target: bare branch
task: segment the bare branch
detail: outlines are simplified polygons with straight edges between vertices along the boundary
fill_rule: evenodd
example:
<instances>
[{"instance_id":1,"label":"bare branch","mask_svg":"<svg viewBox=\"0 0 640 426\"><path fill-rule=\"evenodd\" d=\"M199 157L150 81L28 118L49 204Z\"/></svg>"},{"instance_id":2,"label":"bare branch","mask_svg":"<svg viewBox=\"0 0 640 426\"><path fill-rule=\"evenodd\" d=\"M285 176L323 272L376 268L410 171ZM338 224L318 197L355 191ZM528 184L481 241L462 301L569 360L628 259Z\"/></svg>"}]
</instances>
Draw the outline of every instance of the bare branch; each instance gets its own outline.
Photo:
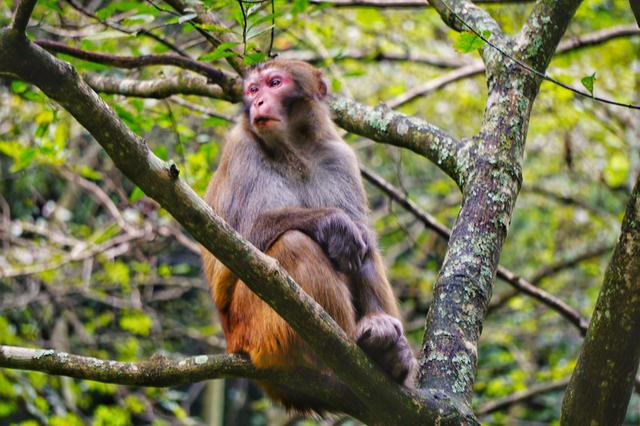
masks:
<instances>
[{"instance_id":1,"label":"bare branch","mask_svg":"<svg viewBox=\"0 0 640 426\"><path fill-rule=\"evenodd\" d=\"M105 208L120 227L129 233L134 232L134 228L125 221L119 210L108 195L96 184L66 169L63 168L58 171L64 178L78 185L88 191L91 196L105 207Z\"/></svg>"},{"instance_id":2,"label":"bare branch","mask_svg":"<svg viewBox=\"0 0 640 426\"><path fill-rule=\"evenodd\" d=\"M217 112L211 109L198 104L193 103L176 96L169 98L169 100L174 103L190 110L194 111L213 117L222 119L231 123L235 122L234 118Z\"/></svg>"},{"instance_id":3,"label":"bare branch","mask_svg":"<svg viewBox=\"0 0 640 426\"><path fill-rule=\"evenodd\" d=\"M123 362L80 356L52 350L7 346L0 346L0 367L33 371L39 371L44 373L115 384L157 387L175 386L207 380L228 377L244 377L260 380L267 380L326 401L340 411L362 417L366 412L361 402L341 383L329 379L329 375L309 370L294 370L258 369L245 357L233 354L217 355L197 355L178 360L173 360L157 354L145 361L137 362Z\"/></svg>"},{"instance_id":4,"label":"bare branch","mask_svg":"<svg viewBox=\"0 0 640 426\"><path fill-rule=\"evenodd\" d=\"M542 394L564 389L567 385L570 378L566 378L551 382L535 385L528 389L514 393L504 398L494 401L488 402L482 405L475 411L478 416L483 416L526 401Z\"/></svg>"},{"instance_id":5,"label":"bare branch","mask_svg":"<svg viewBox=\"0 0 640 426\"><path fill-rule=\"evenodd\" d=\"M394 111L383 105L373 108L358 103L346 98L334 98L330 103L337 124L344 129L377 141L406 148L430 159L459 184L461 178L460 157L459 152L462 147L462 143L447 133L433 125L416 117L408 116Z\"/></svg>"},{"instance_id":6,"label":"bare branch","mask_svg":"<svg viewBox=\"0 0 640 426\"><path fill-rule=\"evenodd\" d=\"M217 85L209 84L206 78L183 73L176 76L159 79L140 80L132 79L122 79L92 74L85 74L83 77L88 84L97 92L135 97L163 99L177 94L188 95L194 95L226 100L235 101Z\"/></svg>"},{"instance_id":7,"label":"bare branch","mask_svg":"<svg viewBox=\"0 0 640 426\"><path fill-rule=\"evenodd\" d=\"M239 94L241 90L241 83L239 79L227 73L202 62L197 61L183 56L172 54L157 55L123 56L114 55L92 52L72 47L60 42L48 40L37 40L35 43L51 52L62 53L79 59L116 67L128 69L139 68L151 65L167 65L174 66L193 71L207 77L209 83L216 84L220 86L225 92Z\"/></svg>"},{"instance_id":8,"label":"bare branch","mask_svg":"<svg viewBox=\"0 0 640 426\"><path fill-rule=\"evenodd\" d=\"M118 249L122 247L128 247L128 244L135 240L143 239L149 236L148 232L144 230L136 230L115 237L101 244L94 246L85 247L85 243L83 242L73 248L70 253L50 262L40 263L36 263L21 267L6 269L0 266L0 278L9 278L26 275L30 275L60 268L60 267L69 263L85 260L91 258L108 251L112 251L113 255L129 251Z\"/></svg>"},{"instance_id":9,"label":"bare branch","mask_svg":"<svg viewBox=\"0 0 640 426\"><path fill-rule=\"evenodd\" d=\"M464 66L449 72L425 83L415 87L408 91L386 102L390 108L394 109L412 101L419 97L425 96L454 82L469 77L478 75L484 72L485 68L484 64L479 61L478 62Z\"/></svg>"},{"instance_id":10,"label":"bare branch","mask_svg":"<svg viewBox=\"0 0 640 426\"><path fill-rule=\"evenodd\" d=\"M576 310L558 298L541 289L530 282L518 276L499 265L497 275L522 292L531 296L559 313L577 327L583 336L585 336L589 321L585 318Z\"/></svg>"},{"instance_id":11,"label":"bare branch","mask_svg":"<svg viewBox=\"0 0 640 426\"><path fill-rule=\"evenodd\" d=\"M26 30L29 21L37 0L21 0L18 4L14 13L11 25L11 28L16 31L23 34Z\"/></svg>"}]
</instances>

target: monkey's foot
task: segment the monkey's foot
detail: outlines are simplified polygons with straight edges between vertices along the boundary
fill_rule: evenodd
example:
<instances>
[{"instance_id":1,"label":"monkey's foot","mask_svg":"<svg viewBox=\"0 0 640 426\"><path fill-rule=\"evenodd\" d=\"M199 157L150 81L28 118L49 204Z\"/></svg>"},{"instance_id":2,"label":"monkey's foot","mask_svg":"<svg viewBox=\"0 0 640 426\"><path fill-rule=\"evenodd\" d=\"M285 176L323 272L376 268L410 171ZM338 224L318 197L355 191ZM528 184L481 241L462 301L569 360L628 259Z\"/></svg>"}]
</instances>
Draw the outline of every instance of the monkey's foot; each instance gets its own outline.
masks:
<instances>
[{"instance_id":1,"label":"monkey's foot","mask_svg":"<svg viewBox=\"0 0 640 426\"><path fill-rule=\"evenodd\" d=\"M356 333L356 340L359 346L371 357L373 361L387 373L393 380L406 386L412 386L412 374L415 369L416 361L408 342L404 335L401 321L387 314L379 313L365 316L358 322Z\"/></svg>"}]
</instances>

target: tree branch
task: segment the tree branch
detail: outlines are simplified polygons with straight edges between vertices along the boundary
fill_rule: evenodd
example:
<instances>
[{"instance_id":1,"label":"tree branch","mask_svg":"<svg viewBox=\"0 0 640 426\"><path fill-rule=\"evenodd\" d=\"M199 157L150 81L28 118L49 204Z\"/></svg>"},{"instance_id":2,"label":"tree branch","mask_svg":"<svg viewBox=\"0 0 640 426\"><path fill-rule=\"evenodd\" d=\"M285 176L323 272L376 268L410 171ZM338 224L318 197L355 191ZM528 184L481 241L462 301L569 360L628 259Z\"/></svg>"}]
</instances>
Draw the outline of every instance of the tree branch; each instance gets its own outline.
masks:
<instances>
[{"instance_id":1,"label":"tree branch","mask_svg":"<svg viewBox=\"0 0 640 426\"><path fill-rule=\"evenodd\" d=\"M539 72L544 72L555 51L557 46L577 8L583 0L567 0L547 1L539 0L515 40L514 51L516 58L530 64Z\"/></svg>"},{"instance_id":2,"label":"tree branch","mask_svg":"<svg viewBox=\"0 0 640 426\"><path fill-rule=\"evenodd\" d=\"M325 374L310 369L290 370L268 369L257 369L248 358L236 354L214 355L197 355L178 360L173 360L157 354L147 360L138 362L123 362L87 357L51 350L6 346L0 346L0 367L41 372L52 375L56 375L116 384L151 387L159 387L174 386L227 377L243 377L259 380L265 380L330 403L335 409L357 417L366 417L366 408L346 386Z\"/></svg>"},{"instance_id":3,"label":"tree branch","mask_svg":"<svg viewBox=\"0 0 640 426\"><path fill-rule=\"evenodd\" d=\"M344 129L377 141L409 149L428 158L460 185L461 177L461 167L459 163L461 159L459 152L462 147L462 143L442 130L418 118L396 112L383 105L374 108L368 107L346 98L333 98L330 103L337 124Z\"/></svg>"},{"instance_id":4,"label":"tree branch","mask_svg":"<svg viewBox=\"0 0 640 426\"><path fill-rule=\"evenodd\" d=\"M443 21L451 28L457 31L468 31L468 29L456 16L456 15L463 19L466 23L471 25L481 32L489 30L495 39L499 39L503 37L502 30L497 22L483 9L474 5L472 2L465 0L428 0L431 6L435 8L440 15Z\"/></svg>"},{"instance_id":5,"label":"tree branch","mask_svg":"<svg viewBox=\"0 0 640 426\"><path fill-rule=\"evenodd\" d=\"M569 378L566 378L551 382L535 385L528 389L514 393L504 398L494 401L487 402L479 407L476 411L478 416L483 416L526 401L535 397L541 394L561 390L565 388L569 382Z\"/></svg>"},{"instance_id":6,"label":"tree branch","mask_svg":"<svg viewBox=\"0 0 640 426\"><path fill-rule=\"evenodd\" d=\"M18 4L14 13L11 25L11 28L17 32L24 34L36 3L37 3L37 0L21 0Z\"/></svg>"},{"instance_id":7,"label":"tree branch","mask_svg":"<svg viewBox=\"0 0 640 426\"><path fill-rule=\"evenodd\" d=\"M241 81L237 78L225 72L215 68L203 62L197 61L190 58L174 54L154 55L128 56L121 56L92 52L72 47L60 42L48 40L37 40L35 43L51 52L62 53L80 59L105 65L128 69L139 68L151 65L167 65L174 66L193 71L207 77L208 83L219 85L224 91L230 95L240 96L241 90Z\"/></svg>"},{"instance_id":8,"label":"tree branch","mask_svg":"<svg viewBox=\"0 0 640 426\"><path fill-rule=\"evenodd\" d=\"M125 96L162 99L178 94L185 95L194 95L218 99L224 99L232 102L236 100L219 87L208 83L205 77L192 75L184 73L177 76L156 79L140 80L123 78L123 79L93 74L87 74L83 75L84 79L95 91L108 94L117 94Z\"/></svg>"},{"instance_id":9,"label":"tree branch","mask_svg":"<svg viewBox=\"0 0 640 426\"><path fill-rule=\"evenodd\" d=\"M640 178L638 178L634 189L629 199L621 228L621 234L606 272L603 283L587 334L563 401L561 423L566 424L623 424L640 357L640 265Z\"/></svg>"}]
</instances>

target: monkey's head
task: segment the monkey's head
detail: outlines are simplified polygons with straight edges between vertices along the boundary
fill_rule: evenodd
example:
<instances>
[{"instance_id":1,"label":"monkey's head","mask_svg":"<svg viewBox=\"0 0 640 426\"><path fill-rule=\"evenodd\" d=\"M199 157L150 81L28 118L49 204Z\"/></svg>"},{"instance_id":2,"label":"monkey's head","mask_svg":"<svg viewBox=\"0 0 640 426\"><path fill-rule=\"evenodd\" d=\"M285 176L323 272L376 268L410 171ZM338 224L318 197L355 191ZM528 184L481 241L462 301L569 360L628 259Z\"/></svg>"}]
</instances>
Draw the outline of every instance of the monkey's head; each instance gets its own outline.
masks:
<instances>
[{"instance_id":1,"label":"monkey's head","mask_svg":"<svg viewBox=\"0 0 640 426\"><path fill-rule=\"evenodd\" d=\"M328 116L323 101L327 94L327 85L320 70L302 61L288 60L272 60L258 65L251 69L244 81L244 102L246 116L250 130L268 143L277 141L294 135L301 136L312 132L321 114Z\"/></svg>"}]
</instances>

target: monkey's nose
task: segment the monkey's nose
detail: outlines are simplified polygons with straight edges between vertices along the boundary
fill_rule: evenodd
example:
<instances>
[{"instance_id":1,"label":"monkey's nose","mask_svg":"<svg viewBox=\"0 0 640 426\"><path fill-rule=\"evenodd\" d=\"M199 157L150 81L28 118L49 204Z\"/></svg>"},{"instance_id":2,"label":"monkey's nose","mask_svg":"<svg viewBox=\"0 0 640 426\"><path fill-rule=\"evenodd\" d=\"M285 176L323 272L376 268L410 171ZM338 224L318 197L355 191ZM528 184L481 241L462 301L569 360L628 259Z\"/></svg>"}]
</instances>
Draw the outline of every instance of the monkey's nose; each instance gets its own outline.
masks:
<instances>
[{"instance_id":1,"label":"monkey's nose","mask_svg":"<svg viewBox=\"0 0 640 426\"><path fill-rule=\"evenodd\" d=\"M258 101L257 99L257 106L259 107L263 105L264 104L264 100L263 99L259 99Z\"/></svg>"}]
</instances>

